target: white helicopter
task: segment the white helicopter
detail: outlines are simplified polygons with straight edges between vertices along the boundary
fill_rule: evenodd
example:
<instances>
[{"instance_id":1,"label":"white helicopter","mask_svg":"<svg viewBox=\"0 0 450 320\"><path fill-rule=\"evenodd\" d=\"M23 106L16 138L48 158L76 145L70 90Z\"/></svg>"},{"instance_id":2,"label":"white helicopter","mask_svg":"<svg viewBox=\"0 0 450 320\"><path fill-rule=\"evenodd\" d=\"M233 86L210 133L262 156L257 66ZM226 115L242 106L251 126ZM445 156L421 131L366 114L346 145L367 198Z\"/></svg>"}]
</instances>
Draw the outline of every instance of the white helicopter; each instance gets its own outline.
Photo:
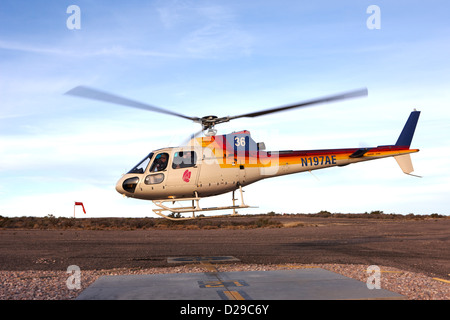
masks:
<instances>
[{"instance_id":1,"label":"white helicopter","mask_svg":"<svg viewBox=\"0 0 450 320\"><path fill-rule=\"evenodd\" d=\"M376 147L316 150L265 151L265 143L256 143L252 138L249 131L245 130L217 136L215 125L239 118L252 118L272 113L324 103L353 98L367 95L367 89L361 89L264 110L233 116L218 117L213 115L201 117L192 117L125 98L85 86L77 86L65 94L177 116L201 124L202 129L194 135L185 146L164 148L152 151L140 162L120 178L116 185L116 190L125 196L138 199L151 200L158 208L152 210L162 217L174 220L182 220L200 218L194 214L198 212L232 209L232 215L237 215L236 209L250 208L244 201L242 188L263 179L284 175L338 166L345 166L349 164L388 157L394 157L405 174L411 174L413 170L410 154L420 150L409 149L421 111L415 110L411 113L395 145L385 145ZM222 194L232 192L232 204L227 206L202 208L199 201L203 198ZM190 205L179 207L168 207L167 202L189 201ZM236 204L235 190L240 190L240 204ZM190 217L182 216L186 213L193 213ZM204 137L196 137L205 131Z\"/></svg>"}]
</instances>

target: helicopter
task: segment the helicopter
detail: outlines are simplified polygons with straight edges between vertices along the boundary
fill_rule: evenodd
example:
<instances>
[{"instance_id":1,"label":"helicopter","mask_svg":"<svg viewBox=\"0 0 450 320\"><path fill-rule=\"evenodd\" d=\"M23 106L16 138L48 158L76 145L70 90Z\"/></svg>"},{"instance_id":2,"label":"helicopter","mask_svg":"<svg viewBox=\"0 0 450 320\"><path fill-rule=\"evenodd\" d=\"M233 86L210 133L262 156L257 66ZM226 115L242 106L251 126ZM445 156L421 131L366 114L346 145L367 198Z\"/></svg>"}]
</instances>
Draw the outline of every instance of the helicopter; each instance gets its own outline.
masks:
<instances>
[{"instance_id":1,"label":"helicopter","mask_svg":"<svg viewBox=\"0 0 450 320\"><path fill-rule=\"evenodd\" d=\"M251 208L244 201L242 188L263 179L333 167L340 167L355 163L389 157L394 157L403 172L409 175L414 171L410 155L420 149L409 149L421 112L414 109L410 114L395 144L372 147L335 149L305 150L266 151L264 143L255 141L247 130L218 135L215 126L238 118L253 118L273 113L364 96L369 92L365 88L244 114L220 117L213 115L193 117L143 103L85 86L79 86L67 91L66 95L74 96L171 115L201 124L201 130L191 136L188 142L178 147L168 147L152 151L116 182L116 191L126 197L151 201L158 207L152 211L162 217L173 220L185 220L206 217L195 213L209 211L232 210L232 215L238 215L236 209ZM220 195L232 192L232 205L205 208L199 205L202 198ZM235 192L240 191L240 204L236 203ZM174 207L175 202L191 202L180 206ZM222 214L208 217L225 216ZM183 216L192 212L192 216Z\"/></svg>"}]
</instances>

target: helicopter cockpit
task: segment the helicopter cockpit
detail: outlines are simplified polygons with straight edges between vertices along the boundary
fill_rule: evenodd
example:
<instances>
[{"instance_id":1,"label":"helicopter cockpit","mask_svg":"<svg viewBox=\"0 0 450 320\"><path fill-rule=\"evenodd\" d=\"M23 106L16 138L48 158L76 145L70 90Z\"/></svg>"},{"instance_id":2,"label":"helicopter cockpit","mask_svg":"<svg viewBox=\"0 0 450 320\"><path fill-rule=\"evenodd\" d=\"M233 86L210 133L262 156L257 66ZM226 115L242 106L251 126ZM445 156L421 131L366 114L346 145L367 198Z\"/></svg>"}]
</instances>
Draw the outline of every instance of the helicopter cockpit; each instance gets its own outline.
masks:
<instances>
[{"instance_id":1,"label":"helicopter cockpit","mask_svg":"<svg viewBox=\"0 0 450 320\"><path fill-rule=\"evenodd\" d=\"M169 154L165 152L160 153L155 156L155 152L152 152L149 154L126 174L141 174L145 173L150 163L152 164L149 170L150 175L147 175L143 181L147 185L160 184L164 179L164 174L160 171L164 171L167 167L168 162L169 158ZM124 190L133 194L140 179L137 177L132 177L125 179L121 185ZM120 189L115 188L120 192Z\"/></svg>"},{"instance_id":2,"label":"helicopter cockpit","mask_svg":"<svg viewBox=\"0 0 450 320\"><path fill-rule=\"evenodd\" d=\"M121 182L118 183L118 191L122 193L121 188L127 192L134 193L139 181L142 181L144 185L154 185L161 184L168 176L168 171L174 170L174 178L181 171L183 175L185 172L177 169L197 168L197 153L192 150L178 150L173 151L165 150L154 151L150 153L128 172L126 173L133 175L127 177ZM136 175L146 174L144 178L141 178Z\"/></svg>"}]
</instances>

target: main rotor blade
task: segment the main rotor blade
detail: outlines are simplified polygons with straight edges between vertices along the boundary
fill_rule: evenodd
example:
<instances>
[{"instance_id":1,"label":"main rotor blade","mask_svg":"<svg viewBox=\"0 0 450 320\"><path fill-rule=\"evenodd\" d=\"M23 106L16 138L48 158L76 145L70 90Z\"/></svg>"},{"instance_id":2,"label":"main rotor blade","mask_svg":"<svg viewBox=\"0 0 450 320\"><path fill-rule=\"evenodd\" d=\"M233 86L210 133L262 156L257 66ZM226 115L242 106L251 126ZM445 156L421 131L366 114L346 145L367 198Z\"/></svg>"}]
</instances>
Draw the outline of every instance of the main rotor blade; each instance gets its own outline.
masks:
<instances>
[{"instance_id":1,"label":"main rotor blade","mask_svg":"<svg viewBox=\"0 0 450 320\"><path fill-rule=\"evenodd\" d=\"M283 111L291 109L309 106L315 104L331 102L339 100L347 99L362 96L367 96L368 92L366 88L357 90L330 96L328 96L311 100L284 106L268 109L254 112L235 116L229 117L230 120L239 118L248 117L255 117L277 112Z\"/></svg>"},{"instance_id":2,"label":"main rotor blade","mask_svg":"<svg viewBox=\"0 0 450 320\"><path fill-rule=\"evenodd\" d=\"M196 117L190 117L171 111L153 106L118 96L105 92L94 89L84 86L79 86L72 89L64 94L69 95L90 99L127 106L145 110L167 114L175 116L194 121L198 121L200 119Z\"/></svg>"}]
</instances>

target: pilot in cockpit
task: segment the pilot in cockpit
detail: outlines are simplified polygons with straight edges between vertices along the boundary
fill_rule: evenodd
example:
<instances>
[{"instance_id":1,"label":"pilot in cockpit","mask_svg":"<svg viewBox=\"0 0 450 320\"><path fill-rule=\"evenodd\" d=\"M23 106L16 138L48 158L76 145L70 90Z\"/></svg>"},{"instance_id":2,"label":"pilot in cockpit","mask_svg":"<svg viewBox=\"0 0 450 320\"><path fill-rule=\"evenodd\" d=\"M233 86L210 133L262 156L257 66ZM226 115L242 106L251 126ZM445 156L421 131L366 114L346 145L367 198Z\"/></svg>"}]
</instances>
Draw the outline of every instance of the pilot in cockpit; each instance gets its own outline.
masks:
<instances>
[{"instance_id":1,"label":"pilot in cockpit","mask_svg":"<svg viewBox=\"0 0 450 320\"><path fill-rule=\"evenodd\" d=\"M154 164L153 163L151 172L156 172L164 170L167 166L168 160L168 155L164 153L156 157Z\"/></svg>"}]
</instances>

